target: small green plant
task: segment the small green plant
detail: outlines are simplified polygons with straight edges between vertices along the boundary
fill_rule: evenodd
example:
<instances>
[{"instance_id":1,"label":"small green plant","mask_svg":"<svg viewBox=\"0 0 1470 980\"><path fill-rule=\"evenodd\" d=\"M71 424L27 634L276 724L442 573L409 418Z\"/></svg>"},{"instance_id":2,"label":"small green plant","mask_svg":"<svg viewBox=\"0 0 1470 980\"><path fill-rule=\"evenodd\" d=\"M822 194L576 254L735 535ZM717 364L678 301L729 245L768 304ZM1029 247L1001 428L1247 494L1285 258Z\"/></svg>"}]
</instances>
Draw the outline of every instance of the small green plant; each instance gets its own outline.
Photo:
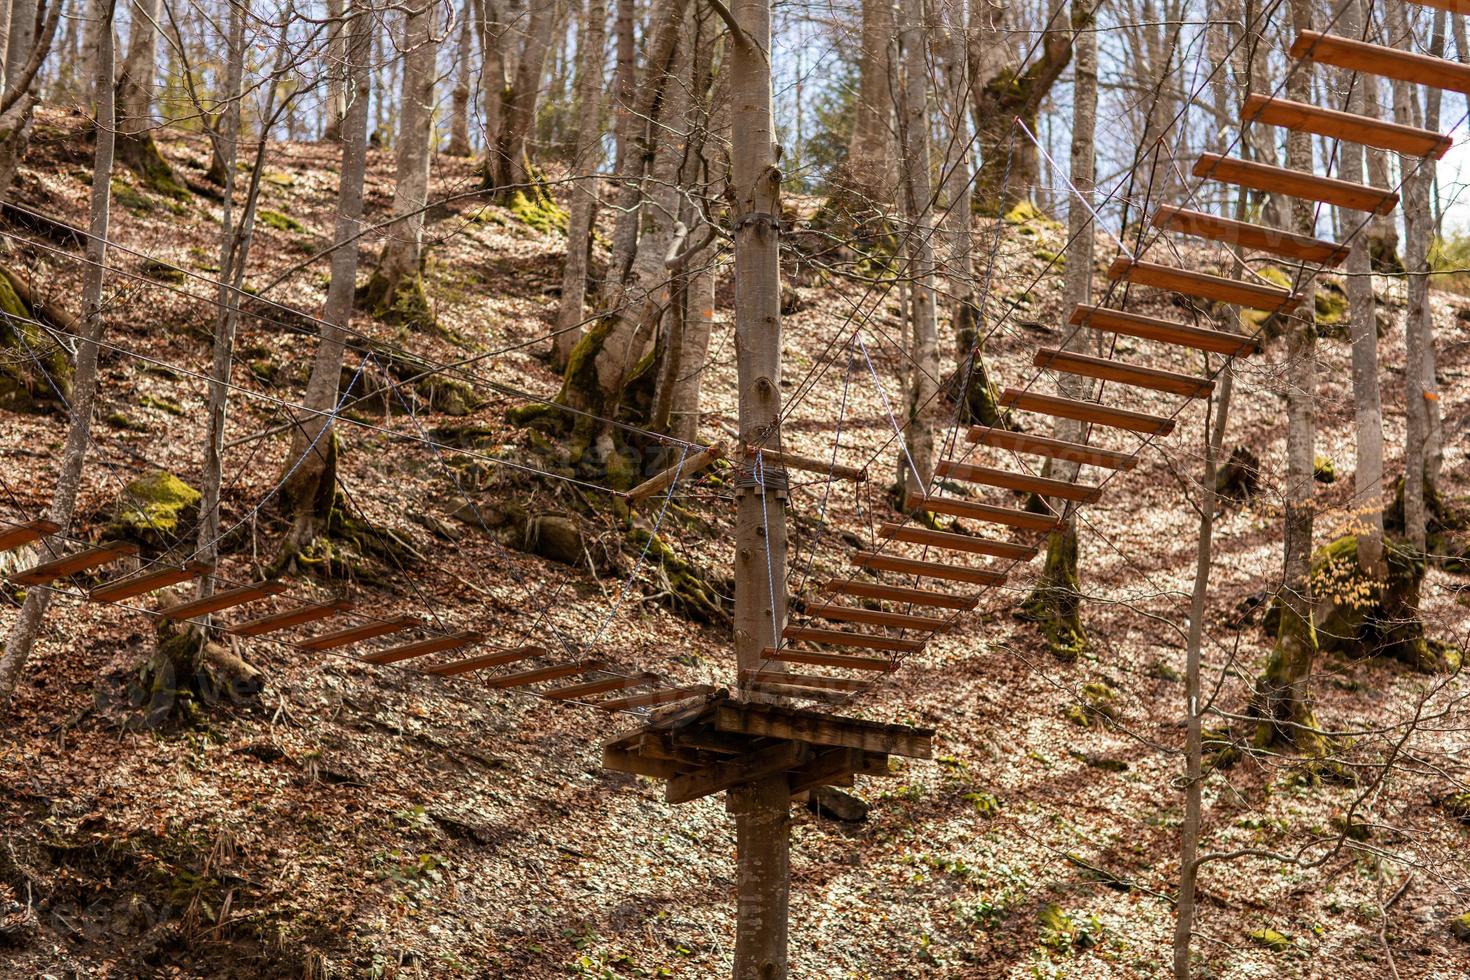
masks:
<instances>
[{"instance_id":1,"label":"small green plant","mask_svg":"<svg viewBox=\"0 0 1470 980\"><path fill-rule=\"evenodd\" d=\"M992 818L998 814L1001 808L1001 804L997 797L990 793L978 792L965 793L962 799L971 804L977 814L986 819Z\"/></svg>"}]
</instances>

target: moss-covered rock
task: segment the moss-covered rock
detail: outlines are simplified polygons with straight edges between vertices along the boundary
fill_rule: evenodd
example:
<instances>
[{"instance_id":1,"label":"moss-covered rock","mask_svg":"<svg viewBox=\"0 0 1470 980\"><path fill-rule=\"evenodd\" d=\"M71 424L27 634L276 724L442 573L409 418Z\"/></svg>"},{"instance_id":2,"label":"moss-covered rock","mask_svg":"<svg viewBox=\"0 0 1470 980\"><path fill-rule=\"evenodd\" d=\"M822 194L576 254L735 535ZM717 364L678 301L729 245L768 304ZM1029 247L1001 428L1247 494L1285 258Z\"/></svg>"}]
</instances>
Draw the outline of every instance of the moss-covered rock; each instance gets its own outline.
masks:
<instances>
[{"instance_id":1,"label":"moss-covered rock","mask_svg":"<svg viewBox=\"0 0 1470 980\"><path fill-rule=\"evenodd\" d=\"M167 471L157 470L128 482L116 506L114 516L107 529L107 538L131 540L152 551L162 551L182 539L192 530L198 518L198 508L201 498L200 492Z\"/></svg>"},{"instance_id":2,"label":"moss-covered rock","mask_svg":"<svg viewBox=\"0 0 1470 980\"><path fill-rule=\"evenodd\" d=\"M298 220L281 212L269 209L258 209L256 216L257 220L267 227L279 231L301 234L307 232L306 226Z\"/></svg>"},{"instance_id":3,"label":"moss-covered rock","mask_svg":"<svg viewBox=\"0 0 1470 980\"><path fill-rule=\"evenodd\" d=\"M1335 482L1337 477L1334 463L1330 458L1318 455L1314 458L1313 471L1313 481L1324 484L1331 484Z\"/></svg>"},{"instance_id":4,"label":"moss-covered rock","mask_svg":"<svg viewBox=\"0 0 1470 980\"><path fill-rule=\"evenodd\" d=\"M554 231L565 232L569 217L568 213L557 205L550 195L538 186L528 195L524 190L518 189L512 192L506 201L506 208L517 221L544 234L548 234Z\"/></svg>"},{"instance_id":5,"label":"moss-covered rock","mask_svg":"<svg viewBox=\"0 0 1470 980\"><path fill-rule=\"evenodd\" d=\"M7 274L0 273L0 347L5 354L0 360L0 409L19 412L38 413L60 410L71 392L72 367L64 349L33 322L37 317L17 292Z\"/></svg>"},{"instance_id":6,"label":"moss-covered rock","mask_svg":"<svg viewBox=\"0 0 1470 980\"><path fill-rule=\"evenodd\" d=\"M1273 952L1283 952L1293 948L1293 941L1284 934L1276 930L1268 928L1263 928L1248 932L1248 937L1255 945L1265 948Z\"/></svg>"},{"instance_id":7,"label":"moss-covered rock","mask_svg":"<svg viewBox=\"0 0 1470 980\"><path fill-rule=\"evenodd\" d=\"M1470 942L1470 911L1451 919L1451 932L1454 937L1464 942Z\"/></svg>"}]
</instances>

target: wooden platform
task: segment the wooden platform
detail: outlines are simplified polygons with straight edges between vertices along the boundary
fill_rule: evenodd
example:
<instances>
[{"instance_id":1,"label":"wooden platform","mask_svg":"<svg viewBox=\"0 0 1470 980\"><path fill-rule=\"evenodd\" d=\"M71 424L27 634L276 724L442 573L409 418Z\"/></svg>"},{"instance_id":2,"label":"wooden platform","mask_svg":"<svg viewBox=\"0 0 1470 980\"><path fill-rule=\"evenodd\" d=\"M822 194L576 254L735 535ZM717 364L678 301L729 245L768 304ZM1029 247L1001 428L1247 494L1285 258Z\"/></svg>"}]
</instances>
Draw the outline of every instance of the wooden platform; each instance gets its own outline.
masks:
<instances>
[{"instance_id":1,"label":"wooden platform","mask_svg":"<svg viewBox=\"0 0 1470 980\"><path fill-rule=\"evenodd\" d=\"M950 610L971 610L978 604L978 598L928 590L848 579L832 579L824 583L820 591L827 595L843 595L872 600Z\"/></svg>"},{"instance_id":2,"label":"wooden platform","mask_svg":"<svg viewBox=\"0 0 1470 980\"><path fill-rule=\"evenodd\" d=\"M858 551L851 556L855 565L873 570L886 571L985 586L1002 584L1007 576L997 572L937 562L926 561L864 551Z\"/></svg>"},{"instance_id":3,"label":"wooden platform","mask_svg":"<svg viewBox=\"0 0 1470 980\"><path fill-rule=\"evenodd\" d=\"M33 542L60 530L60 525L52 521L41 519L12 525L0 532L0 552L12 550Z\"/></svg>"},{"instance_id":4,"label":"wooden platform","mask_svg":"<svg viewBox=\"0 0 1470 980\"><path fill-rule=\"evenodd\" d=\"M1156 227L1244 248L1273 254L1297 261L1325 266L1336 266L1345 260L1349 250L1346 246L1261 225L1257 225L1172 206L1165 205L1156 209L1152 221Z\"/></svg>"},{"instance_id":5,"label":"wooden platform","mask_svg":"<svg viewBox=\"0 0 1470 980\"><path fill-rule=\"evenodd\" d=\"M1438 133L1364 116L1287 100L1256 93L1247 96L1242 109L1242 121L1248 123L1253 121L1374 147L1411 156L1432 156L1438 159L1443 157L1453 144L1453 139Z\"/></svg>"},{"instance_id":6,"label":"wooden platform","mask_svg":"<svg viewBox=\"0 0 1470 980\"><path fill-rule=\"evenodd\" d=\"M604 768L665 780L665 798L670 805L687 802L783 774L792 795L823 785L848 785L855 775L887 776L890 756L931 759L933 730L874 722L803 709L734 700L725 690L709 693L701 703L667 710L645 724L607 739L602 746ZM763 671L756 684L803 689L803 674L785 678ZM831 692L839 697L845 694L839 682ZM815 695L823 688L809 687Z\"/></svg>"}]
</instances>

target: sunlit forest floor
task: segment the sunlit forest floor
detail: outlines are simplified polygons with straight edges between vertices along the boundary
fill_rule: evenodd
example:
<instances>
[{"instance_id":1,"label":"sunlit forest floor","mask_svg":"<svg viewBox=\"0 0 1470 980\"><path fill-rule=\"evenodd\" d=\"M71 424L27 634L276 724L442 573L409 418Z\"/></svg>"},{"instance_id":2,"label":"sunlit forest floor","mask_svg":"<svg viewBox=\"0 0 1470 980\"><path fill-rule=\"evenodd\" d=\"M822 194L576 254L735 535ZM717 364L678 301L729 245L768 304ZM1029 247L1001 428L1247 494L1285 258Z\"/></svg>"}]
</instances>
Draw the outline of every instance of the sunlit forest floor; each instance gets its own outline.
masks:
<instances>
[{"instance_id":1,"label":"sunlit forest floor","mask_svg":"<svg viewBox=\"0 0 1470 980\"><path fill-rule=\"evenodd\" d=\"M253 639L239 648L268 681L258 701L214 705L197 724L138 730L120 692L153 641L151 618L128 607L56 602L0 747L0 969L6 976L705 977L727 974L733 941L733 826L718 797L670 809L655 782L601 771L597 744L632 721L487 688L474 676L437 678ZM794 976L1157 978L1168 974L1181 807L1184 632L1194 567L1203 411L1195 405L1082 515L1082 573L1091 646L1075 663L1056 660L1033 628L1012 618L1034 570L1024 570L889 679L842 710L937 729L935 763L908 763L891 779L858 781L869 819L849 825L795 812L791 939ZM538 463L505 412L521 403L482 382L552 397L560 383L545 361L566 241L546 208L485 206L466 197L433 216L427 281L439 328L412 333L359 316L346 368L391 381L399 348L438 362L480 357L449 386L412 385L342 428L342 484L352 510L407 545L390 559L349 554L337 579L293 579L293 595L351 593L377 612L413 613L513 644L535 627L568 633L617 665L719 683L731 676L729 631L677 616L643 569L630 596L613 606L638 557L624 523L588 489L597 554L570 566L514 550L463 512L509 492L552 510L572 506L558 484L505 478L485 456ZM1206 866L1196 950L1204 977L1389 977L1387 945L1402 977L1465 977L1470 951L1451 923L1470 910L1470 831L1436 802L1467 781L1465 681L1414 673L1397 663L1323 657L1314 683L1323 727L1344 733L1405 720L1430 692L1405 767L1358 807L1346 845L1320 857L1361 789L1307 776L1291 759L1255 754L1211 775L1205 790L1207 850L1263 849L1302 861L1240 858ZM124 484L159 468L198 483L215 294L218 204L201 195L176 203L118 177L97 445L80 507L94 530L111 521ZM868 485L812 480L793 492L793 595L801 598L888 514L903 332L897 298L826 267L793 261L785 336L786 448L825 459L853 465L870 465ZM1282 352L1278 343L1239 367L1228 440L1261 458L1262 495L1221 515L1206 627L1207 685L1222 712L1241 713L1270 646L1248 605L1279 582L1284 417ZM248 285L269 299L317 315L326 291L323 249L333 228L336 147L272 145ZM1058 225L1020 217L976 225L977 267L989 268L987 366L997 383L1024 386L1035 346L1062 338ZM230 439L282 425L280 403L300 400L316 340L312 321L262 305L241 326ZM269 501L289 446L282 434L234 445L225 457L229 576L242 582L269 564L279 533ZM1319 347L1319 453L1337 473L1319 488L1318 544L1349 527L1353 446L1348 344L1330 332ZM43 111L16 203L83 227L91 146L74 119ZM65 422L58 414L3 413L4 517L32 519L48 501ZM674 497L657 530L676 552L720 580L731 563L729 484L715 476ZM1450 494L1465 494L1470 298L1435 292ZM8 256L52 302L75 306L80 249L11 214L7 230L28 240ZM728 268L721 275L702 436L722 439L737 417ZM1378 279L1389 323L1380 351L1391 472L1402 450L1403 283ZM1423 615L1432 637L1463 643L1466 581L1434 568L1424 584ZM391 154L370 154L369 215L381 221L391 205ZM207 148L184 136L163 140L166 155L200 187ZM469 192L478 182L469 161L439 158L435 193ZM1115 354L1198 372L1187 355L1120 338ZM442 454L409 440L424 433L482 456ZM1161 394L1125 405L1171 416L1178 401ZM1226 269L1223 255L1204 249L1183 257L1196 268ZM850 342L857 319L883 391ZM1165 313L1164 298L1135 292L1141 312ZM819 202L792 200L797 229ZM1114 257L1110 240L1098 237L1099 269Z\"/></svg>"}]
</instances>

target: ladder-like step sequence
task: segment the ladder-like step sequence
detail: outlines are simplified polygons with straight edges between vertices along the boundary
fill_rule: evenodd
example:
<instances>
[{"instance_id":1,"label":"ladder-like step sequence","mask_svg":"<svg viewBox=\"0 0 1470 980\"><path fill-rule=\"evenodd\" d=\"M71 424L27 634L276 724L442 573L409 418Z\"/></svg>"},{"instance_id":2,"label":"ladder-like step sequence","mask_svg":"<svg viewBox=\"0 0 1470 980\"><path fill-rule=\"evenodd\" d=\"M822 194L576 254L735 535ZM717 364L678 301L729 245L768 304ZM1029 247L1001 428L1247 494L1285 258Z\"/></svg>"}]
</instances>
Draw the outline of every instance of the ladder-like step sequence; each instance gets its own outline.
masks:
<instances>
[{"instance_id":1,"label":"ladder-like step sequence","mask_svg":"<svg viewBox=\"0 0 1470 980\"><path fill-rule=\"evenodd\" d=\"M895 586L850 579L832 579L823 584L821 591L827 594L852 596L858 598L943 609L966 611L973 609L978 603L977 598L902 586Z\"/></svg>"},{"instance_id":2,"label":"ladder-like step sequence","mask_svg":"<svg viewBox=\"0 0 1470 980\"><path fill-rule=\"evenodd\" d=\"M985 426L972 426L966 434L967 442L1076 463L1120 470L1132 470L1139 461L1135 455L1097 448L1084 444Z\"/></svg>"},{"instance_id":3,"label":"ladder-like step sequence","mask_svg":"<svg viewBox=\"0 0 1470 980\"><path fill-rule=\"evenodd\" d=\"M213 593L207 597L176 603L159 610L159 615L166 619L183 620L220 611L280 594L286 590L285 584L274 581L261 581Z\"/></svg>"},{"instance_id":4,"label":"ladder-like step sequence","mask_svg":"<svg viewBox=\"0 0 1470 980\"><path fill-rule=\"evenodd\" d=\"M1391 214L1398 204L1399 196L1396 192L1291 169L1202 152L1192 171L1195 176L1254 189L1381 215Z\"/></svg>"},{"instance_id":5,"label":"ladder-like step sequence","mask_svg":"<svg viewBox=\"0 0 1470 980\"><path fill-rule=\"evenodd\" d=\"M1068 323L1193 349L1208 351L1233 356L1246 356L1257 353L1262 349L1262 341L1244 335L1190 325L1129 312L1092 305L1078 305L1073 309Z\"/></svg>"},{"instance_id":6,"label":"ladder-like step sequence","mask_svg":"<svg viewBox=\"0 0 1470 980\"><path fill-rule=\"evenodd\" d=\"M1034 493L1044 497L1052 497L1084 503L1096 501L1102 492L1099 487L1074 483L954 461L943 461L944 474L961 481L996 487L1021 493ZM921 509L957 517L971 516L970 508L980 506L952 498L927 496L917 499L919 503L910 505L910 509Z\"/></svg>"},{"instance_id":7,"label":"ladder-like step sequence","mask_svg":"<svg viewBox=\"0 0 1470 980\"><path fill-rule=\"evenodd\" d=\"M11 526L0 532L0 552L10 551L60 531L60 525L49 520L39 519Z\"/></svg>"},{"instance_id":8,"label":"ladder-like step sequence","mask_svg":"<svg viewBox=\"0 0 1470 980\"><path fill-rule=\"evenodd\" d=\"M1470 95L1470 67L1443 59L1394 49L1338 36L1303 30L1294 41L1289 52L1292 57L1350 70Z\"/></svg>"},{"instance_id":9,"label":"ladder-like step sequence","mask_svg":"<svg viewBox=\"0 0 1470 980\"><path fill-rule=\"evenodd\" d=\"M168 566L114 580L91 590L88 594L89 601L100 602L118 602L190 580L214 572L214 566L199 561L191 561L182 566Z\"/></svg>"},{"instance_id":10,"label":"ladder-like step sequence","mask_svg":"<svg viewBox=\"0 0 1470 980\"><path fill-rule=\"evenodd\" d=\"M782 630L782 639L827 645L893 652L915 652L923 647L923 641L813 627L787 626Z\"/></svg>"},{"instance_id":11,"label":"ladder-like step sequence","mask_svg":"<svg viewBox=\"0 0 1470 980\"><path fill-rule=\"evenodd\" d=\"M1305 296L1277 287L1246 283L1215 275L1184 270L1163 265L1119 257L1110 266L1108 273L1110 280L1128 280L1138 285L1154 287L1189 296L1213 300L1268 312L1281 312L1293 309L1303 302Z\"/></svg>"},{"instance_id":12,"label":"ladder-like step sequence","mask_svg":"<svg viewBox=\"0 0 1470 980\"><path fill-rule=\"evenodd\" d=\"M1002 573L888 555L865 551L859 551L850 556L854 565L876 571L888 571L959 582L975 585L998 585L1005 581L1006 576Z\"/></svg>"},{"instance_id":13,"label":"ladder-like step sequence","mask_svg":"<svg viewBox=\"0 0 1470 980\"><path fill-rule=\"evenodd\" d=\"M808 616L827 620L932 632L947 630L950 625L949 620L835 604L811 604L806 607L805 612Z\"/></svg>"},{"instance_id":14,"label":"ladder-like step sequence","mask_svg":"<svg viewBox=\"0 0 1470 980\"><path fill-rule=\"evenodd\" d=\"M1156 227L1252 250L1270 253L1300 262L1335 267L1345 260L1349 250L1346 246L1265 226L1256 225L1172 206L1159 206L1151 221Z\"/></svg>"},{"instance_id":15,"label":"ladder-like step sequence","mask_svg":"<svg viewBox=\"0 0 1470 980\"><path fill-rule=\"evenodd\" d=\"M1037 548L1033 546L890 522L883 522L878 529L878 537L885 539L934 547L941 549L1013 560L1028 560L1035 555Z\"/></svg>"},{"instance_id":16,"label":"ladder-like step sequence","mask_svg":"<svg viewBox=\"0 0 1470 980\"><path fill-rule=\"evenodd\" d=\"M1195 398L1205 397L1214 389L1214 381L1174 372L1142 367L1138 365L1044 347L1038 350L1033 361L1035 366L1088 377Z\"/></svg>"},{"instance_id":17,"label":"ladder-like step sequence","mask_svg":"<svg viewBox=\"0 0 1470 980\"><path fill-rule=\"evenodd\" d=\"M1013 508L968 501L956 501L964 505L964 512L960 514L948 512L952 516L960 516L983 523L996 524L1029 531L1048 532L1054 529L1058 522L1056 517ZM966 465L952 460L944 460L936 465L936 475L942 478L952 477L963 480L959 474ZM906 496L905 509L912 511L930 509L928 502L939 498L930 498L911 492Z\"/></svg>"},{"instance_id":18,"label":"ladder-like step sequence","mask_svg":"<svg viewBox=\"0 0 1470 980\"><path fill-rule=\"evenodd\" d=\"M1380 120L1365 116L1272 97L1258 93L1247 96L1241 112L1242 123L1256 122L1373 147L1416 157L1429 156L1441 159L1453 144L1452 138L1435 132Z\"/></svg>"},{"instance_id":19,"label":"ladder-like step sequence","mask_svg":"<svg viewBox=\"0 0 1470 980\"><path fill-rule=\"evenodd\" d=\"M10 575L10 580L19 585L34 586L48 584L58 579L110 563L124 557L136 556L140 550L136 544L124 542L91 548L78 553L54 559Z\"/></svg>"},{"instance_id":20,"label":"ladder-like step sequence","mask_svg":"<svg viewBox=\"0 0 1470 980\"><path fill-rule=\"evenodd\" d=\"M1113 408L1094 402L1020 391L1007 387L997 402L1003 407L1151 435L1168 435L1175 427L1175 420L1154 415ZM1043 518L1047 525L1043 530L1050 530L1056 522Z\"/></svg>"},{"instance_id":21,"label":"ladder-like step sequence","mask_svg":"<svg viewBox=\"0 0 1470 980\"><path fill-rule=\"evenodd\" d=\"M322 604L307 604L226 627L226 631L243 636L256 636L287 629L343 614L353 609L356 604L349 600L339 600Z\"/></svg>"}]
</instances>

